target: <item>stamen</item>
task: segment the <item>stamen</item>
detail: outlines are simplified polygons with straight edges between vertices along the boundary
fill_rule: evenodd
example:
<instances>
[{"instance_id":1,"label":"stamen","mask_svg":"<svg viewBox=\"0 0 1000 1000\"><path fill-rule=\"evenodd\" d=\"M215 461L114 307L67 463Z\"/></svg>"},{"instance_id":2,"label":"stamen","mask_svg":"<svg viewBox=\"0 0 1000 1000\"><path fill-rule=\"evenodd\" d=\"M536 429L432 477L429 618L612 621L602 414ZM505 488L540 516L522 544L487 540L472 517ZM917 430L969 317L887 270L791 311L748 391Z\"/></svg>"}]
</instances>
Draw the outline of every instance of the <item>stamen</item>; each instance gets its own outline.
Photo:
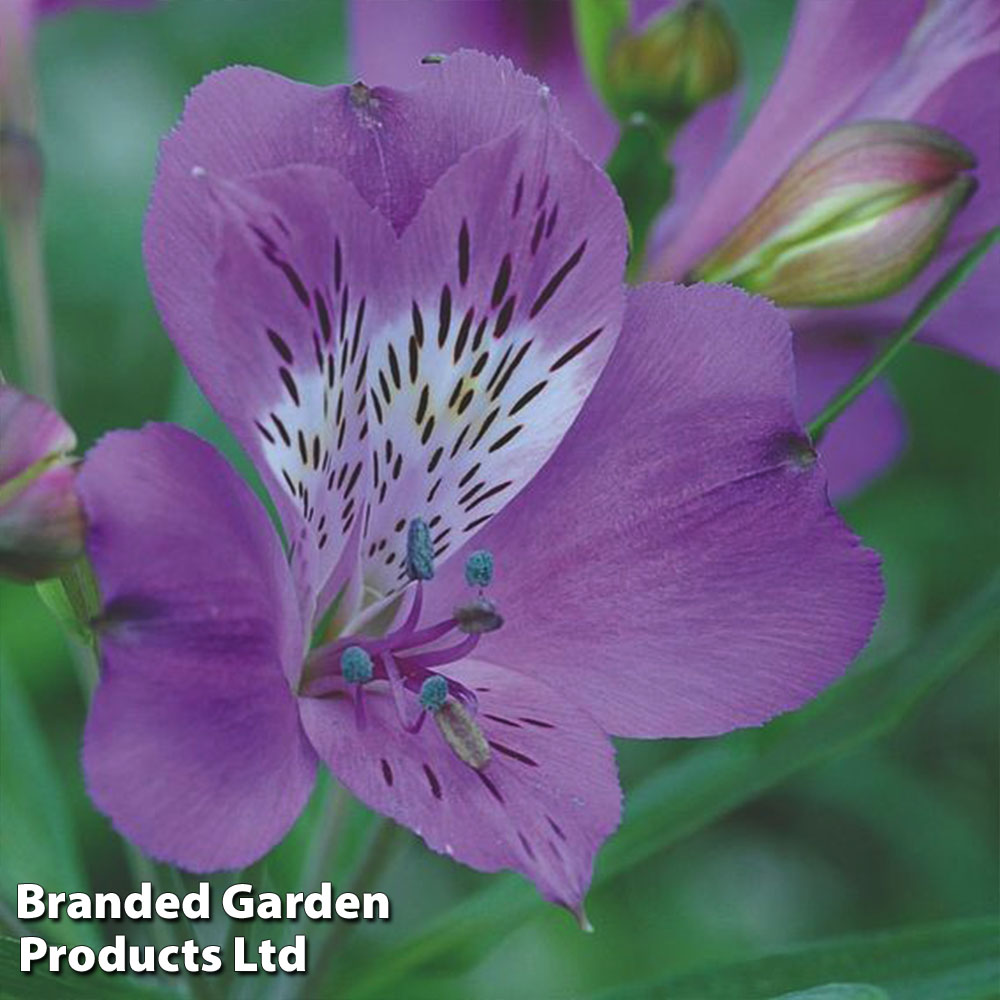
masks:
<instances>
[{"instance_id":1,"label":"stamen","mask_svg":"<svg viewBox=\"0 0 1000 1000\"><path fill-rule=\"evenodd\" d=\"M457 628L461 631L471 635L478 635L494 631L502 627L504 621L493 602L483 595L468 604L454 608L453 617Z\"/></svg>"},{"instance_id":2,"label":"stamen","mask_svg":"<svg viewBox=\"0 0 1000 1000\"><path fill-rule=\"evenodd\" d=\"M458 701L448 699L434 714L434 719L443 737L460 760L477 770L482 770L489 763L491 752L489 745L474 719Z\"/></svg>"},{"instance_id":3,"label":"stamen","mask_svg":"<svg viewBox=\"0 0 1000 1000\"><path fill-rule=\"evenodd\" d=\"M398 717L401 725L407 732L414 733L418 732L422 726L425 714L422 710L419 714L418 718L412 723L408 721L406 711L404 682L401 676L399 668L392 654L387 653L382 657Z\"/></svg>"},{"instance_id":4,"label":"stamen","mask_svg":"<svg viewBox=\"0 0 1000 1000\"><path fill-rule=\"evenodd\" d=\"M448 697L448 685L446 679L438 674L425 679L421 687L419 699L422 707L429 712L436 714L444 707Z\"/></svg>"},{"instance_id":5,"label":"stamen","mask_svg":"<svg viewBox=\"0 0 1000 1000\"><path fill-rule=\"evenodd\" d=\"M349 646L343 650L340 661L341 671L345 680L351 684L366 684L372 680L374 673L374 667L370 656L365 650L358 646Z\"/></svg>"},{"instance_id":6,"label":"stamen","mask_svg":"<svg viewBox=\"0 0 1000 1000\"><path fill-rule=\"evenodd\" d=\"M431 580L434 576L434 552L430 531L426 523L421 518L415 518L410 520L408 528L406 567L408 576L413 580Z\"/></svg>"},{"instance_id":7,"label":"stamen","mask_svg":"<svg viewBox=\"0 0 1000 1000\"><path fill-rule=\"evenodd\" d=\"M465 568L465 578L469 586L482 588L489 586L493 578L494 566L494 559L492 553L487 550L480 550L470 554L466 561Z\"/></svg>"}]
</instances>

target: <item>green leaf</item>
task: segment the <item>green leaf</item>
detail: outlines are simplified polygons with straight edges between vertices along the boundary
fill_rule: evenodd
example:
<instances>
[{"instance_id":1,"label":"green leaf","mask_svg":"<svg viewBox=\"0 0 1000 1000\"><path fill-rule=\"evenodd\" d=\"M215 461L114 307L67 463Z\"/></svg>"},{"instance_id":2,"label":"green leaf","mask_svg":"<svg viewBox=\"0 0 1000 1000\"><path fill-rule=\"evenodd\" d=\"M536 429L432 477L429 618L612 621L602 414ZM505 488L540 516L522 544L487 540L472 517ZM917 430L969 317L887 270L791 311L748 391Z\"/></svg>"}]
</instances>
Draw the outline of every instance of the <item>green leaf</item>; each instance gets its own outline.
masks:
<instances>
[{"instance_id":1,"label":"green leaf","mask_svg":"<svg viewBox=\"0 0 1000 1000\"><path fill-rule=\"evenodd\" d=\"M3 678L0 714L0 795L3 803L3 820L0 826L0 890L6 900L15 900L17 883L32 882L66 892L87 891L89 884L82 867L78 846L79 840L67 801L65 790L30 704L21 691L15 675L6 662L0 662ZM46 920L31 924L38 934L57 942L93 944L99 942L99 928L94 923L52 922Z\"/></svg>"},{"instance_id":2,"label":"green leaf","mask_svg":"<svg viewBox=\"0 0 1000 1000\"><path fill-rule=\"evenodd\" d=\"M29 973L20 972L20 942L14 939L3 937L0 941L0 995L6 1000L87 1000L166 1000L178 994L142 984L123 974L108 974L97 971L88 974L74 973L66 968L65 957L62 964L64 971L56 974L39 964Z\"/></svg>"},{"instance_id":3,"label":"green leaf","mask_svg":"<svg viewBox=\"0 0 1000 1000\"><path fill-rule=\"evenodd\" d=\"M623 128L618 144L607 163L606 169L624 204L631 231L630 275L634 276L640 271L647 239L653 224L672 195L673 185L673 168L665 157L666 138L661 129L645 115L637 114L632 116Z\"/></svg>"},{"instance_id":4,"label":"green leaf","mask_svg":"<svg viewBox=\"0 0 1000 1000\"><path fill-rule=\"evenodd\" d=\"M100 598L97 583L88 560L80 557L57 578L46 580L35 585L38 594L49 610L64 628L83 642L91 645L94 639L89 625L100 610Z\"/></svg>"},{"instance_id":5,"label":"green leaf","mask_svg":"<svg viewBox=\"0 0 1000 1000\"><path fill-rule=\"evenodd\" d=\"M667 764L635 788L627 790L624 822L599 856L593 889L597 890L636 865L803 770L885 735L900 723L917 704L996 636L996 608L1000 603L1000 573L928 634L917 637L906 652L853 668L844 679L810 705L758 729L742 730L721 738L697 741L686 755ZM352 976L349 968L343 970L352 998L379 997L426 964L447 961L452 969L471 964L502 936L545 908L530 885L514 877L499 877L484 891L454 908L396 946L385 960Z\"/></svg>"},{"instance_id":6,"label":"green leaf","mask_svg":"<svg viewBox=\"0 0 1000 1000\"><path fill-rule=\"evenodd\" d=\"M631 0L572 0L573 23L577 48L590 82L607 106L611 108L607 76L607 56L616 38L628 29L631 18Z\"/></svg>"},{"instance_id":7,"label":"green leaf","mask_svg":"<svg viewBox=\"0 0 1000 1000\"><path fill-rule=\"evenodd\" d=\"M819 1000L964 1000L989 1000L996 997L1000 973L1000 954L997 944L1000 922L991 917L826 941L709 971L672 977L655 982L596 994L592 1000L728 1000L779 1000ZM860 979L871 985L827 985L811 988L817 982Z\"/></svg>"},{"instance_id":8,"label":"green leaf","mask_svg":"<svg viewBox=\"0 0 1000 1000\"><path fill-rule=\"evenodd\" d=\"M865 984L829 984L802 991L798 991L773 998L771 1000L890 1000L889 996L881 987Z\"/></svg>"}]
</instances>

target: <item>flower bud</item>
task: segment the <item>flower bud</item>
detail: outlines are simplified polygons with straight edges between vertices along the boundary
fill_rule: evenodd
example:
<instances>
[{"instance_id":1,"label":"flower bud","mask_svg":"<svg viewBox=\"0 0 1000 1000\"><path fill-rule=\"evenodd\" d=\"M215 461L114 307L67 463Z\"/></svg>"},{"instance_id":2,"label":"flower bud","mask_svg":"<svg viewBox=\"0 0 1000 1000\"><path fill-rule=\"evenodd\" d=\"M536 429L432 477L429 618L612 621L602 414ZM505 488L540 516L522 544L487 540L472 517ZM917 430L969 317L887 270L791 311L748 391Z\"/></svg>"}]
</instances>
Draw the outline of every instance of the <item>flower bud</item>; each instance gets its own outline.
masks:
<instances>
[{"instance_id":1,"label":"flower bud","mask_svg":"<svg viewBox=\"0 0 1000 1000\"><path fill-rule=\"evenodd\" d=\"M644 113L669 131L676 128L703 104L731 89L737 80L739 63L736 37L721 10L706 0L693 0L656 17L638 34L626 36L613 45L608 57L606 78L610 101L615 112L624 119L637 112Z\"/></svg>"},{"instance_id":2,"label":"flower bud","mask_svg":"<svg viewBox=\"0 0 1000 1000\"><path fill-rule=\"evenodd\" d=\"M963 172L976 166L974 154L939 129L902 121L869 121L850 124L829 132L807 148L728 238L692 271L693 280L732 283L767 296L782 306L837 306L857 304L888 296L907 284L932 257L955 216L974 193L977 181Z\"/></svg>"},{"instance_id":3,"label":"flower bud","mask_svg":"<svg viewBox=\"0 0 1000 1000\"><path fill-rule=\"evenodd\" d=\"M0 385L0 574L22 582L29 582L56 575L82 553L84 526L82 511L75 492L75 473L68 454L77 442L74 433L58 414L40 400L9 386Z\"/></svg>"}]
</instances>

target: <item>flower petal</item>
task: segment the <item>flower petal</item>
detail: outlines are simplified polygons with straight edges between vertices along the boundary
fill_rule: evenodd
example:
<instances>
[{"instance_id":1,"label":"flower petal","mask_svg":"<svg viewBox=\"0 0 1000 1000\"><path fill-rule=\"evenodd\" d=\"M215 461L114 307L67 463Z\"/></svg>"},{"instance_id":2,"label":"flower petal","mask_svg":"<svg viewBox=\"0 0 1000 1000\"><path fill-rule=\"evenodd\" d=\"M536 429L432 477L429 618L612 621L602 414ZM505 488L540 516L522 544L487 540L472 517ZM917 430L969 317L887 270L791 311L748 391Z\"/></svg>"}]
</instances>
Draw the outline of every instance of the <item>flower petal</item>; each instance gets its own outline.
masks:
<instances>
[{"instance_id":1,"label":"flower petal","mask_svg":"<svg viewBox=\"0 0 1000 1000\"><path fill-rule=\"evenodd\" d=\"M707 735L761 722L808 700L840 675L868 638L882 600L877 558L862 548L829 505L822 470L812 458L794 416L790 332L775 308L730 288L647 286L632 293L619 346L581 416L542 473L475 541L495 554L496 576L490 591L507 624L483 638L476 655L518 670L537 671L554 687L567 690L613 734L646 737ZM452 606L465 588L458 555L429 590L429 616Z\"/></svg>"},{"instance_id":2,"label":"flower petal","mask_svg":"<svg viewBox=\"0 0 1000 1000\"><path fill-rule=\"evenodd\" d=\"M836 498L846 497L860 489L889 467L902 451L907 437L904 417L884 381L879 380L861 395L829 428L822 441L821 452L831 495ZM872 338L840 334L830 331L813 335L797 334L794 342L798 391L798 416L806 424L870 361L880 344Z\"/></svg>"},{"instance_id":3,"label":"flower petal","mask_svg":"<svg viewBox=\"0 0 1000 1000\"><path fill-rule=\"evenodd\" d=\"M283 671L293 673L302 655L302 626L280 545L261 505L213 448L178 428L160 425L108 435L92 450L78 479L90 526L88 549L101 590L104 608L98 629L102 673L86 726L83 760L89 793L119 831L154 857L197 871L239 867L258 858L284 835L303 807L314 781L315 757L301 730L295 701Z\"/></svg>"},{"instance_id":4,"label":"flower petal","mask_svg":"<svg viewBox=\"0 0 1000 1000\"><path fill-rule=\"evenodd\" d=\"M431 848L485 872L511 868L528 876L545 898L577 911L592 875L593 858L601 842L618 826L620 802L612 745L594 721L567 699L535 679L485 663L466 661L448 668L448 675L476 691L480 709L475 719L491 746L491 760L480 772L458 759L429 718L416 735L401 730L389 692L381 684L365 687L366 727L359 730L350 698L301 699L302 720L310 739L335 776L367 805L414 829Z\"/></svg>"},{"instance_id":5,"label":"flower petal","mask_svg":"<svg viewBox=\"0 0 1000 1000\"><path fill-rule=\"evenodd\" d=\"M418 515L430 526L438 557L460 545L515 495L549 457L587 397L618 337L623 307L622 279L626 246L624 216L611 184L557 126L545 121L526 124L508 137L468 153L429 193L417 218L402 236L388 324L374 334L368 368L372 440L373 504L363 543L367 584L385 594L405 581L405 523Z\"/></svg>"},{"instance_id":6,"label":"flower petal","mask_svg":"<svg viewBox=\"0 0 1000 1000\"><path fill-rule=\"evenodd\" d=\"M938 90L948 84L957 73L987 57L1000 52L1000 7L995 0L943 0L929 5L895 58L852 111L852 117L907 119L919 114L921 109ZM996 87L987 87L977 104ZM995 95L990 103L998 103Z\"/></svg>"},{"instance_id":7,"label":"flower petal","mask_svg":"<svg viewBox=\"0 0 1000 1000\"><path fill-rule=\"evenodd\" d=\"M214 271L211 322L201 324L197 337L174 336L198 382L261 470L278 505L293 551L293 563L305 619L308 623L316 599L340 563L356 567L357 529L364 510L368 456L365 376L370 327L378 322L379 286L392 271L396 239L387 223L332 169L294 165L235 182L211 178L189 181L206 187L206 210L219 214L218 257Z\"/></svg>"},{"instance_id":8,"label":"flower petal","mask_svg":"<svg viewBox=\"0 0 1000 1000\"><path fill-rule=\"evenodd\" d=\"M427 189L468 150L506 134L525 120L543 112L538 81L517 71L510 62L471 52L458 52L439 65L423 66L424 83L413 91L348 86L312 87L254 67L232 67L208 76L189 95L182 120L163 142L146 232L147 245L176 241L185 244L203 242L204 223L194 206L174 186L198 166L227 179L290 164L305 163L334 167L400 230L413 218ZM194 273L194 262L180 260L176 267Z\"/></svg>"},{"instance_id":9,"label":"flower petal","mask_svg":"<svg viewBox=\"0 0 1000 1000\"><path fill-rule=\"evenodd\" d=\"M468 48L507 58L549 86L557 97L568 129L591 158L601 162L611 153L618 133L615 122L589 85L574 44L569 3L537 3L531 0L482 0L472 3L442 3L438 0L412 0L406 7L406 31L399 31L400 8L392 4L354 0L349 6L353 71L362 79L382 81L394 87L417 85L425 74L420 62L422 57Z\"/></svg>"}]
</instances>

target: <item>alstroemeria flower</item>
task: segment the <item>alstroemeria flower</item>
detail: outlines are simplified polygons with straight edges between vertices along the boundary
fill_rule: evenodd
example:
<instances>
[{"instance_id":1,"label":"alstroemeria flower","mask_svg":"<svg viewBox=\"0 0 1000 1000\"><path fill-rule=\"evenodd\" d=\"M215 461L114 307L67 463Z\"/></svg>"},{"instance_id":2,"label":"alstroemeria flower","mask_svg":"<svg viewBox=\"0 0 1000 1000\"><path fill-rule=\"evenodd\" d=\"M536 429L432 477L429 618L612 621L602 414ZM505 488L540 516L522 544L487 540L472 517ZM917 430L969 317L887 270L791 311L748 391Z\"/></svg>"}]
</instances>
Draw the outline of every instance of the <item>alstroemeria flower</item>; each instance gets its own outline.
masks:
<instances>
[{"instance_id":1,"label":"alstroemeria flower","mask_svg":"<svg viewBox=\"0 0 1000 1000\"><path fill-rule=\"evenodd\" d=\"M81 480L90 529L88 546L105 604L98 623L103 672L86 729L84 760L90 793L119 829L153 855L199 871L252 862L283 836L309 796L318 759L367 804L417 831L431 847L485 871L511 867L531 877L545 897L578 910L599 844L618 824L620 797L609 736L699 736L759 723L812 697L841 673L868 636L881 600L877 563L837 518L793 414L789 331L773 308L734 289L651 287L624 294L625 219L609 182L563 133L545 89L504 62L465 52L429 69L423 89L314 88L246 67L214 74L190 96L181 125L165 140L145 238L149 274L166 326L198 382L253 459L277 506L290 544L288 559L261 505L214 450L169 425L109 435L90 453ZM335 598L332 633L313 650L309 638Z\"/></svg>"},{"instance_id":2,"label":"alstroemeria flower","mask_svg":"<svg viewBox=\"0 0 1000 1000\"><path fill-rule=\"evenodd\" d=\"M24 582L39 580L54 575L82 553L84 528L82 514L75 490L75 471L68 456L77 443L74 432L58 413L41 400L8 385L0 384L0 574Z\"/></svg>"},{"instance_id":3,"label":"alstroemeria flower","mask_svg":"<svg viewBox=\"0 0 1000 1000\"><path fill-rule=\"evenodd\" d=\"M995 0L901 0L888 4L859 0L800 0L784 64L760 110L728 159L737 103L727 96L704 107L680 134L669 155L676 168L675 199L662 220L649 260L648 278L680 280L744 219L788 168L820 136L850 122L885 119L916 122L941 129L975 153L978 192L957 219L931 264L902 292L862 307L789 311L795 333L801 416L808 420L871 358L879 336L896 329L919 299L971 243L1000 220L1000 150L996 123L1000 116L1000 7ZM510 15L536 6L509 0L449 3L424 0L418 16L401 28L392 5L356 1L351 5L352 45L356 66L364 74L376 68L399 79L411 74L421 54L467 44L519 59L545 53L536 71L551 84L577 136L595 156L606 156L612 146L610 113L604 114L581 73L563 69L575 47L566 4L546 4L548 18L540 31L539 21ZM885 387L877 383L853 405L823 439L823 455L835 494L850 493L884 468L900 450L906 437L902 419ZM930 321L923 339L995 366L1000 364L995 332L1000 320L990 274L1000 265L1000 249L995 248L973 276ZM672 3L643 0L633 6L639 23Z\"/></svg>"}]
</instances>

